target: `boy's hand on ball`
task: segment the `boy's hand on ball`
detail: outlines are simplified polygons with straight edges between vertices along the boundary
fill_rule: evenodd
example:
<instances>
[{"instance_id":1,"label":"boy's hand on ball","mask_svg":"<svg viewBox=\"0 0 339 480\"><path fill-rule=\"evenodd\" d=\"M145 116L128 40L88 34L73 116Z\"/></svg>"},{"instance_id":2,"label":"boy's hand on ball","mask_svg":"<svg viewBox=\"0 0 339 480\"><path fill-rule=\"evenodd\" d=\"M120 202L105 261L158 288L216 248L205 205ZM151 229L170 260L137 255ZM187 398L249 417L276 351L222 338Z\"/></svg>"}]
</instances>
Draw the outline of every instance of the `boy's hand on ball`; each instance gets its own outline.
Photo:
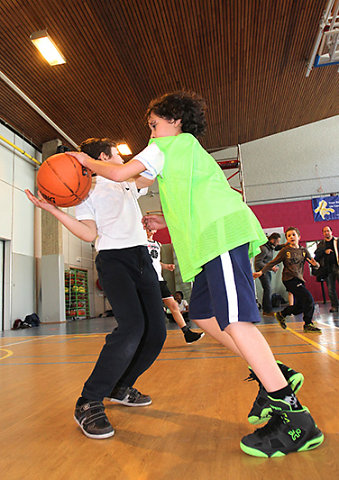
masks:
<instances>
[{"instance_id":1,"label":"boy's hand on ball","mask_svg":"<svg viewBox=\"0 0 339 480\"><path fill-rule=\"evenodd\" d=\"M72 156L73 157L82 165L87 168L88 168L86 162L92 158L85 153L83 152L67 152L67 154Z\"/></svg>"},{"instance_id":2,"label":"boy's hand on ball","mask_svg":"<svg viewBox=\"0 0 339 480\"><path fill-rule=\"evenodd\" d=\"M57 207L47 202L42 196L40 192L38 192L38 197L36 197L31 193L29 189L25 190L26 195L31 202L37 207L45 210L50 211L57 209Z\"/></svg>"}]
</instances>

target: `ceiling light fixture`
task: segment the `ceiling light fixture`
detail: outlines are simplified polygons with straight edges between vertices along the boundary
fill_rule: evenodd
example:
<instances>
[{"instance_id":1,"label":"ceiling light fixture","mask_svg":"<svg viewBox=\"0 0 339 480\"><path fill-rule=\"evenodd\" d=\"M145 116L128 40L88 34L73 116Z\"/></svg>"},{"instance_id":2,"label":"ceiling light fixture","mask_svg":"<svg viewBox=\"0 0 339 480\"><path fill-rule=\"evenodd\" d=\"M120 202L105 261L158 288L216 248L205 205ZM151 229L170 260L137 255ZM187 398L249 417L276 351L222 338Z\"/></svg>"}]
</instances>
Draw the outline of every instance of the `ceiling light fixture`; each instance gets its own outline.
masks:
<instances>
[{"instance_id":1,"label":"ceiling light fixture","mask_svg":"<svg viewBox=\"0 0 339 480\"><path fill-rule=\"evenodd\" d=\"M51 66L62 64L66 62L64 58L58 50L56 46L48 34L46 29L42 31L35 32L29 37L35 46Z\"/></svg>"},{"instance_id":2,"label":"ceiling light fixture","mask_svg":"<svg viewBox=\"0 0 339 480\"><path fill-rule=\"evenodd\" d=\"M120 143L122 144L118 144L117 147L118 152L122 155L131 155L132 153L132 152L129 147L126 143Z\"/></svg>"}]
</instances>

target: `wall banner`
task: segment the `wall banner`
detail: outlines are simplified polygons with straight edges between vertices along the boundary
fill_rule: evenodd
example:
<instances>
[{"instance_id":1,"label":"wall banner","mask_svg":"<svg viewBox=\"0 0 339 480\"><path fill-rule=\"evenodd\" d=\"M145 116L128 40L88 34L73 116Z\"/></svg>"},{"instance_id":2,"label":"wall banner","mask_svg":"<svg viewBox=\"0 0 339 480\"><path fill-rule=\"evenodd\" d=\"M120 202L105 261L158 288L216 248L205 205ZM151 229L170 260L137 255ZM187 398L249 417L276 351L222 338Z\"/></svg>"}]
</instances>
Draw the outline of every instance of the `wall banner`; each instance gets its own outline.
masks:
<instances>
[{"instance_id":1,"label":"wall banner","mask_svg":"<svg viewBox=\"0 0 339 480\"><path fill-rule=\"evenodd\" d=\"M320 197L312 199L312 207L314 219L316 221L320 221L339 220L339 196L329 196L327 197Z\"/></svg>"}]
</instances>

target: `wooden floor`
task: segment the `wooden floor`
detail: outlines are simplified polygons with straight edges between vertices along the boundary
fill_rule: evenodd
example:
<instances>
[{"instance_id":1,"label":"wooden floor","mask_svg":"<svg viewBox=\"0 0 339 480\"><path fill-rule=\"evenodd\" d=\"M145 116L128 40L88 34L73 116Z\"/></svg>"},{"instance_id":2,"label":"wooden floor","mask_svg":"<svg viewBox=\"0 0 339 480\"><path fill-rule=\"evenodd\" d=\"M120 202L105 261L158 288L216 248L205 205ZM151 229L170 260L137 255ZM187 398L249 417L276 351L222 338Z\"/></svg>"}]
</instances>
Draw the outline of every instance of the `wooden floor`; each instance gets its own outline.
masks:
<instances>
[{"instance_id":1,"label":"wooden floor","mask_svg":"<svg viewBox=\"0 0 339 480\"><path fill-rule=\"evenodd\" d=\"M322 335L302 333L302 323L290 322L285 332L276 324L266 324L259 327L269 342L277 359L304 373L305 383L298 397L308 407L325 435L324 445L315 450L273 459L264 459L247 456L238 448L241 437L254 429L247 421L247 414L257 393L256 382L242 382L248 373L244 362L206 336L198 344L186 345L179 330L169 330L165 346L153 367L139 379L135 387L153 397L153 403L150 407L132 408L106 403L107 414L116 431L115 436L105 440L92 440L85 437L73 419L74 404L103 344L106 330L96 331L94 319L92 323L94 333L62 333L50 331L45 335L31 336L33 331L0 338L0 476L2 480L89 480L93 479L146 480L227 480L252 479L297 480L339 479L339 473L339 379L338 324L328 315L323 315L319 324L323 330Z\"/></svg>"}]
</instances>

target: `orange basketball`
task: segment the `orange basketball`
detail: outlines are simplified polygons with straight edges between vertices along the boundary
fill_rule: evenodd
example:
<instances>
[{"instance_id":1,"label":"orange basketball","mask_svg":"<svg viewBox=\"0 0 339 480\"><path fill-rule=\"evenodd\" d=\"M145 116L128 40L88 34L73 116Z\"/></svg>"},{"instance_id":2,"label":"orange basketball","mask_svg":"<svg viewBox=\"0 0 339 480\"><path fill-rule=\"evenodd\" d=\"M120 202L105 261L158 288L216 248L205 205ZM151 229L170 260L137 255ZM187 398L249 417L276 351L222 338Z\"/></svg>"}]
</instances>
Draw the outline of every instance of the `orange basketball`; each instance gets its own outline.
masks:
<instances>
[{"instance_id":1,"label":"orange basketball","mask_svg":"<svg viewBox=\"0 0 339 480\"><path fill-rule=\"evenodd\" d=\"M40 167L37 174L37 186L41 194L47 202L60 207L68 207L77 205L85 199L91 187L91 182L92 176L91 171L84 167L73 157L65 153L60 153L52 156L45 160Z\"/></svg>"}]
</instances>

